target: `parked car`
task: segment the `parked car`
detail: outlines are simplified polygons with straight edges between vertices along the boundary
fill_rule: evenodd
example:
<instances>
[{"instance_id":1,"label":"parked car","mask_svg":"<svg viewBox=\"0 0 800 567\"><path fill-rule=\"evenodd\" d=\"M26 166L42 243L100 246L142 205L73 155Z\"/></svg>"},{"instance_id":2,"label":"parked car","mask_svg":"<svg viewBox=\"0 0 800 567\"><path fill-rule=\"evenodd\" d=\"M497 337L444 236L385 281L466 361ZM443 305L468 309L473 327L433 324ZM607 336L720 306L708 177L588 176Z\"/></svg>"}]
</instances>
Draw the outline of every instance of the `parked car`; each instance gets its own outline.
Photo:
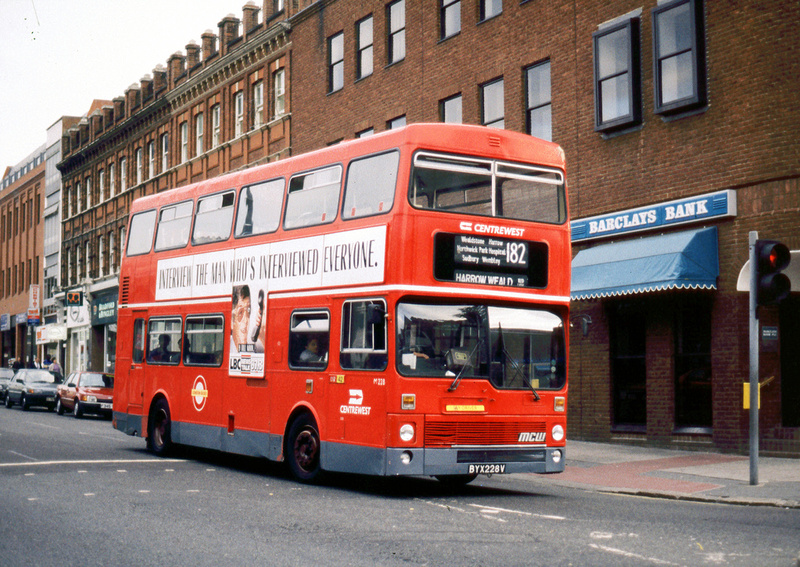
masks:
<instances>
[{"instance_id":1,"label":"parked car","mask_svg":"<svg viewBox=\"0 0 800 567\"><path fill-rule=\"evenodd\" d=\"M4 401L5 399L8 386L9 382L13 379L14 373L13 369L7 368L0 368L0 401Z\"/></svg>"},{"instance_id":2,"label":"parked car","mask_svg":"<svg viewBox=\"0 0 800 567\"><path fill-rule=\"evenodd\" d=\"M5 399L6 408L10 408L15 404L19 404L24 411L33 406L46 406L51 412L56 406L56 389L61 380L61 376L44 369L19 369L9 384Z\"/></svg>"},{"instance_id":3,"label":"parked car","mask_svg":"<svg viewBox=\"0 0 800 567\"><path fill-rule=\"evenodd\" d=\"M112 413L114 374L92 371L72 372L64 382L58 386L56 394L56 411L60 416L69 411L76 417L81 417L84 413L99 414L110 417Z\"/></svg>"}]
</instances>

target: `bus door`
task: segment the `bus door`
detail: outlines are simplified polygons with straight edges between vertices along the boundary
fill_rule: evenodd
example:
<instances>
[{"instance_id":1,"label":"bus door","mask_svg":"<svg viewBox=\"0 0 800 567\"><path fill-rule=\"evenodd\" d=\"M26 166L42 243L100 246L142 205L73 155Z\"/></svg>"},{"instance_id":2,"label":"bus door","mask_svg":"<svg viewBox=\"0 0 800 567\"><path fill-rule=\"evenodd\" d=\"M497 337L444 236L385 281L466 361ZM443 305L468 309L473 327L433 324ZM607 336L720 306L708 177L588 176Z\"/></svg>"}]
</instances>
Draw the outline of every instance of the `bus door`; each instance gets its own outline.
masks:
<instances>
[{"instance_id":1,"label":"bus door","mask_svg":"<svg viewBox=\"0 0 800 567\"><path fill-rule=\"evenodd\" d=\"M329 411L332 437L359 444L385 445L385 427L380 425L386 410L386 371L388 357L387 342L387 307L384 299L355 299L344 302L342 310L340 351L338 355L342 372L331 385L329 399Z\"/></svg>"},{"instance_id":2,"label":"bus door","mask_svg":"<svg viewBox=\"0 0 800 567\"><path fill-rule=\"evenodd\" d=\"M128 373L124 395L127 397L127 413L133 415L143 415L144 387L145 372L143 366L145 351L146 323L146 311L133 311L132 318L133 331L131 344L123 346L123 354L130 356L130 365L124 359L122 366L118 363L117 367Z\"/></svg>"}]
</instances>

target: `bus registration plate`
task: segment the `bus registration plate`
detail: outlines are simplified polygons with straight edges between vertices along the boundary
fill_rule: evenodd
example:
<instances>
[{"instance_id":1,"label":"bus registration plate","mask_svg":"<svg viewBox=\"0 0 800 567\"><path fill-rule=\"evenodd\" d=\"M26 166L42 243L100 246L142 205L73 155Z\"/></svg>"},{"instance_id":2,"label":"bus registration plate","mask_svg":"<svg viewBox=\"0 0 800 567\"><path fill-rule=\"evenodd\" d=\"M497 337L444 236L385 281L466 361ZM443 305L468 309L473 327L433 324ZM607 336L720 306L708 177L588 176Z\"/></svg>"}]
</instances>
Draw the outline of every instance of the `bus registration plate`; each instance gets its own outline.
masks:
<instances>
[{"instance_id":1,"label":"bus registration plate","mask_svg":"<svg viewBox=\"0 0 800 567\"><path fill-rule=\"evenodd\" d=\"M469 464L469 474L505 474L506 465L504 464Z\"/></svg>"}]
</instances>

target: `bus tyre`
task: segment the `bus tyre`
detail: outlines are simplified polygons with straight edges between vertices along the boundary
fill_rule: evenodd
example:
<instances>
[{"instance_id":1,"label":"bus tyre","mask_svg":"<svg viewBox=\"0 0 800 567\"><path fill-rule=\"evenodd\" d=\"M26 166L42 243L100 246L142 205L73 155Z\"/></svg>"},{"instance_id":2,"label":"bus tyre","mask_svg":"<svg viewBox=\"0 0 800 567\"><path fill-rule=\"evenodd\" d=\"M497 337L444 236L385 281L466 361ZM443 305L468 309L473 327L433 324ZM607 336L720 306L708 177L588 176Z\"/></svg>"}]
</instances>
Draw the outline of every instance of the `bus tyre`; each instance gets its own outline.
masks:
<instances>
[{"instance_id":1,"label":"bus tyre","mask_svg":"<svg viewBox=\"0 0 800 567\"><path fill-rule=\"evenodd\" d=\"M160 399L154 405L150 413L148 420L148 434L147 441L148 449L158 456L164 456L168 455L172 447L171 432L171 420L169 407L165 399Z\"/></svg>"},{"instance_id":2,"label":"bus tyre","mask_svg":"<svg viewBox=\"0 0 800 567\"><path fill-rule=\"evenodd\" d=\"M455 488L468 484L477 478L478 474L463 474L461 475L438 475L435 477L439 482L448 487Z\"/></svg>"},{"instance_id":3,"label":"bus tyre","mask_svg":"<svg viewBox=\"0 0 800 567\"><path fill-rule=\"evenodd\" d=\"M320 454L321 446L320 437L314 420L309 414L303 414L295 419L290 428L287 438L285 452L290 471L297 480L304 483L311 483L319 481L321 473L320 462Z\"/></svg>"}]
</instances>

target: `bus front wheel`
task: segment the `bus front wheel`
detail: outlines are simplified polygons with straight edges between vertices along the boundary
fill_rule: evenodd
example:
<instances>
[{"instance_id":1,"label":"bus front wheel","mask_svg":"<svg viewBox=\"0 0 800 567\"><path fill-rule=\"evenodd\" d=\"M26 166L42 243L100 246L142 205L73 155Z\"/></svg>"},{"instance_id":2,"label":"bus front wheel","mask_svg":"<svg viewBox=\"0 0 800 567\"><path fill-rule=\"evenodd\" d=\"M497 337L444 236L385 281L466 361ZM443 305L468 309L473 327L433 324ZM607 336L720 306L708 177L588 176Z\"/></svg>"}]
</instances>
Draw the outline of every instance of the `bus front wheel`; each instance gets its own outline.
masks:
<instances>
[{"instance_id":1,"label":"bus front wheel","mask_svg":"<svg viewBox=\"0 0 800 567\"><path fill-rule=\"evenodd\" d=\"M161 399L156 402L151 411L148 421L148 436L147 441L149 450L159 456L166 456L170 451L172 447L171 432L171 420L169 407L165 399Z\"/></svg>"},{"instance_id":2,"label":"bus front wheel","mask_svg":"<svg viewBox=\"0 0 800 567\"><path fill-rule=\"evenodd\" d=\"M305 483L312 483L318 481L321 475L320 458L321 443L317 427L313 418L307 414L303 414L294 420L289 430L286 442L285 453L289 468L293 476L299 481Z\"/></svg>"}]
</instances>

